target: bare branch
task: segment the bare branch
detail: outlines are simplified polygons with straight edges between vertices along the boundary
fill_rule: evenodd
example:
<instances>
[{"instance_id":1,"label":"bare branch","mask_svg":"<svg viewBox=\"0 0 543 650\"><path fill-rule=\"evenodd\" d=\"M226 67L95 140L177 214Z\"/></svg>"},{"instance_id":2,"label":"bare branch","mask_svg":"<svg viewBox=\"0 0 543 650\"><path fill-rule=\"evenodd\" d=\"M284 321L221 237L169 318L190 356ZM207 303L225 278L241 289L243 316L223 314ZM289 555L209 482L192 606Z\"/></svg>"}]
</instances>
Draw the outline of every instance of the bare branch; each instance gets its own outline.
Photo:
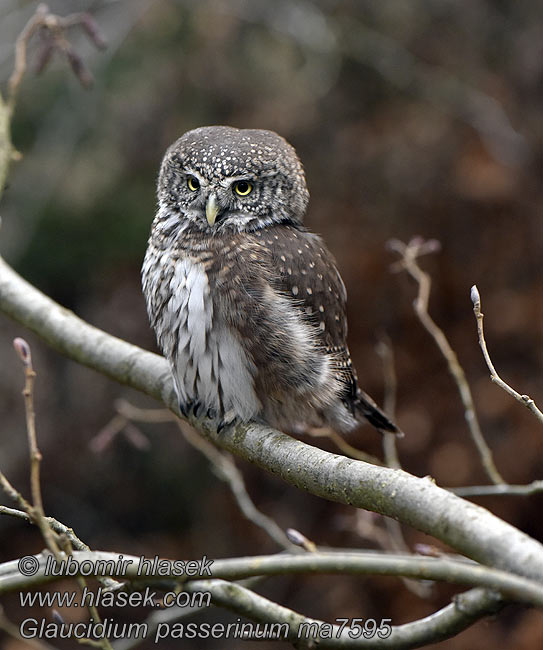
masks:
<instances>
[{"instance_id":1,"label":"bare branch","mask_svg":"<svg viewBox=\"0 0 543 650\"><path fill-rule=\"evenodd\" d=\"M396 407L397 381L392 344L388 336L382 335L376 348L377 354L382 358L384 384L385 388L384 405L385 410L394 420ZM391 548L396 552L410 552L409 547L404 538L401 524L397 521L386 517L384 521L388 536L388 545L384 548ZM397 449L397 436L388 432L382 432L382 441L385 463L389 468L402 469ZM420 598L428 598L431 592L431 586L427 583L404 578L403 581L406 587Z\"/></svg>"},{"instance_id":2,"label":"bare branch","mask_svg":"<svg viewBox=\"0 0 543 650\"><path fill-rule=\"evenodd\" d=\"M43 70L49 61L53 53L56 49L64 55L83 86L89 86L93 80L92 76L65 36L66 29L74 25L81 25L89 38L97 48L105 48L105 42L99 33L98 27L91 16L85 13L77 13L63 17L52 14L46 4L41 3L38 7L17 38L15 45L15 62L14 69L8 83L8 106L11 113L13 112L19 88L27 67L27 56L28 44L35 33L39 30L44 40L44 44L39 57L38 70Z\"/></svg>"},{"instance_id":3,"label":"bare branch","mask_svg":"<svg viewBox=\"0 0 543 650\"><path fill-rule=\"evenodd\" d=\"M22 495L9 481L5 475L0 471L0 485L6 493L14 502L18 503L20 507L24 509L30 521L32 521L31 510L32 512L32 506Z\"/></svg>"},{"instance_id":4,"label":"bare branch","mask_svg":"<svg viewBox=\"0 0 543 650\"><path fill-rule=\"evenodd\" d=\"M81 551L90 551L90 547L76 536L72 528L68 527L52 517L45 517L46 521L52 530L68 539L74 548ZM15 517L26 521L32 524L32 519L27 512L10 508L6 506L0 505L0 514L3 514Z\"/></svg>"},{"instance_id":5,"label":"bare branch","mask_svg":"<svg viewBox=\"0 0 543 650\"><path fill-rule=\"evenodd\" d=\"M414 477L403 471L377 466L335 455L313 447L273 429L253 423L223 428L219 435L210 420L192 422L203 435L219 446L273 473L287 482L316 496L370 510L392 517L444 541L459 552L482 563L519 574L543 579L543 545L508 524L481 507L460 499L446 490L440 488L431 480ZM57 304L21 278L0 257L0 310L31 329L61 353L118 381L157 398L179 415L177 401L168 364L163 358L140 349L93 327Z\"/></svg>"},{"instance_id":6,"label":"bare branch","mask_svg":"<svg viewBox=\"0 0 543 650\"><path fill-rule=\"evenodd\" d=\"M471 289L470 296L473 303L473 308L477 323L477 327L479 343L486 363L490 373L491 380L531 411L535 415L539 421L543 423L543 414L537 406L532 398L525 394L521 395L515 390L500 378L493 364L486 345L483 327L483 321L484 315L481 310L481 300L479 292L475 284Z\"/></svg>"},{"instance_id":7,"label":"bare branch","mask_svg":"<svg viewBox=\"0 0 543 650\"><path fill-rule=\"evenodd\" d=\"M81 25L90 40L99 48L105 47L105 42L99 34L98 27L90 14L78 13L62 17L50 13L47 4L40 3L35 12L26 24L16 40L14 68L9 80L6 100L0 95L0 198L3 192L11 161L20 159L20 155L13 146L11 138L11 122L20 86L27 69L27 54L30 41L37 32L42 36L42 47L38 54L36 72L43 71L56 51L60 52L66 59L83 86L89 86L94 79L79 56L65 36L66 29L73 25Z\"/></svg>"},{"instance_id":8,"label":"bare branch","mask_svg":"<svg viewBox=\"0 0 543 650\"><path fill-rule=\"evenodd\" d=\"M18 647L19 644L24 643L29 647L38 650L55 650L55 648L49 644L43 641L35 639L23 639L20 633L19 627L10 621L6 615L2 606L0 604L0 630L2 630L11 637L16 640L17 645L14 647Z\"/></svg>"},{"instance_id":9,"label":"bare branch","mask_svg":"<svg viewBox=\"0 0 543 650\"><path fill-rule=\"evenodd\" d=\"M543 607L543 584L534 578L528 578L468 561L441 557L428 557L370 552L336 551L318 551L314 553L283 553L275 555L239 557L213 560L211 570L213 579L237 580L258 576L296 575L301 574L334 574L400 576L487 588L499 591L512 600ZM41 553L34 556L40 565L37 572L31 576L21 575L17 559L0 564L0 594L54 582L60 579L59 570L45 572L50 554ZM169 579L177 585L200 579L209 575L205 569L193 576L180 575L172 570L168 575L161 567L160 576L152 575L152 568L141 565L139 557L122 554L124 570L123 579L138 583L163 585L166 589L170 587ZM84 565L86 575L109 576L108 572L120 557L118 553L99 551L73 551L73 557L79 566ZM97 573L87 573L91 565Z\"/></svg>"},{"instance_id":10,"label":"bare branch","mask_svg":"<svg viewBox=\"0 0 543 650\"><path fill-rule=\"evenodd\" d=\"M385 390L384 409L394 420L396 408L396 403L397 381L394 362L394 352L389 338L383 335L377 346L377 353L382 359ZM396 442L397 436L387 432L383 432L382 440L384 456L386 465L400 470L401 466L398 454Z\"/></svg>"},{"instance_id":11,"label":"bare branch","mask_svg":"<svg viewBox=\"0 0 543 650\"><path fill-rule=\"evenodd\" d=\"M497 592L476 588L455 597L453 603L423 619L398 626L391 626L389 637L379 640L379 647L399 649L404 648L413 648L456 635L482 617L495 613L503 606L504 602ZM325 623L308 618L262 597L240 584L233 584L220 579L204 580L195 580L184 583L184 588L188 593L211 592L212 603L227 608L246 616L253 621L268 622L275 624L287 623L290 639L299 641L301 624L315 622L320 630ZM348 637L348 627L346 633L338 639L320 639L319 648L375 648L375 639L353 639ZM152 632L156 634L162 624L167 624L192 611L191 607L185 611L166 610L154 613L149 621ZM115 646L121 648L130 648L136 644L126 640ZM88 554L93 557L109 555L117 558L115 554ZM0 565L0 585L3 572L5 565ZM338 626L334 626L334 638L339 630ZM298 643L296 647L304 647Z\"/></svg>"},{"instance_id":12,"label":"bare branch","mask_svg":"<svg viewBox=\"0 0 543 650\"><path fill-rule=\"evenodd\" d=\"M58 557L59 547L54 533L45 519L40 481L40 468L42 457L37 444L33 395L34 382L36 375L32 365L32 359L30 347L24 339L17 337L14 341L14 347L23 364L25 373L25 384L23 392L25 406L26 424L30 457L30 480L33 505L29 513L38 526L49 549Z\"/></svg>"},{"instance_id":13,"label":"bare branch","mask_svg":"<svg viewBox=\"0 0 543 650\"><path fill-rule=\"evenodd\" d=\"M462 497L485 496L507 495L516 496L528 496L543 492L543 480L536 480L529 484L525 485L516 485L506 484L494 485L472 486L465 486L453 488L449 488L451 492Z\"/></svg>"},{"instance_id":14,"label":"bare branch","mask_svg":"<svg viewBox=\"0 0 543 650\"><path fill-rule=\"evenodd\" d=\"M390 635L385 638L353 638L348 634L355 631L348 627L340 631L339 626L309 618L265 598L242 586L219 580L194 581L187 585L188 590L209 591L213 603L232 610L259 622L276 624L273 630L278 631L278 624L283 624L288 631L287 639L298 648L318 649L349 648L375 648L399 650L405 650L422 646L454 636L471 625L480 618L499 611L503 605L501 598L493 592L480 589L473 589L456 597L453 603L425 618L399 626L391 626ZM322 634L326 626L332 639ZM311 637L311 629L317 630L317 638Z\"/></svg>"},{"instance_id":15,"label":"bare branch","mask_svg":"<svg viewBox=\"0 0 543 650\"><path fill-rule=\"evenodd\" d=\"M428 308L431 284L431 277L421 269L417 260L420 255L434 252L439 249L439 243L434 240L425 241L419 238L415 238L406 245L398 240L389 240L388 245L389 249L399 254L401 258L395 268L406 270L409 274L418 284L418 295L414 303L414 308L417 315L422 324L432 337L447 362L449 371L457 386L464 407L465 417L472 438L477 448L483 466L491 481L496 484L506 483L495 466L491 451L484 438L479 424L471 391L463 369L459 362L456 354L452 348L445 335L429 315Z\"/></svg>"},{"instance_id":16,"label":"bare branch","mask_svg":"<svg viewBox=\"0 0 543 650\"><path fill-rule=\"evenodd\" d=\"M346 441L345 438L329 427L305 429L302 431L313 437L318 438L320 437L327 438L332 441L341 452L347 457L382 466L383 462L378 458L353 446ZM398 437L398 434L390 434L395 437Z\"/></svg>"}]
</instances>

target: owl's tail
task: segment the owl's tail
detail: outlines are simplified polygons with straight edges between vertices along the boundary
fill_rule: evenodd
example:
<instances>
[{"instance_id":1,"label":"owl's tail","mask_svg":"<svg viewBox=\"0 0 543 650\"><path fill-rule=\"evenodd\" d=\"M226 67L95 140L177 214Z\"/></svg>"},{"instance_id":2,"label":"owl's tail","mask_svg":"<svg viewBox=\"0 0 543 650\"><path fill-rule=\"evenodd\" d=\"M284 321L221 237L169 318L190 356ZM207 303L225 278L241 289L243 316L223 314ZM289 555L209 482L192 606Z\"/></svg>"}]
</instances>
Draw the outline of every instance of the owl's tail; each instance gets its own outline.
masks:
<instances>
[{"instance_id":1,"label":"owl's tail","mask_svg":"<svg viewBox=\"0 0 543 650\"><path fill-rule=\"evenodd\" d=\"M403 436L403 432L396 426L378 406L370 396L359 388L358 387L355 405L356 412L365 418L376 428L382 432L388 432Z\"/></svg>"}]
</instances>

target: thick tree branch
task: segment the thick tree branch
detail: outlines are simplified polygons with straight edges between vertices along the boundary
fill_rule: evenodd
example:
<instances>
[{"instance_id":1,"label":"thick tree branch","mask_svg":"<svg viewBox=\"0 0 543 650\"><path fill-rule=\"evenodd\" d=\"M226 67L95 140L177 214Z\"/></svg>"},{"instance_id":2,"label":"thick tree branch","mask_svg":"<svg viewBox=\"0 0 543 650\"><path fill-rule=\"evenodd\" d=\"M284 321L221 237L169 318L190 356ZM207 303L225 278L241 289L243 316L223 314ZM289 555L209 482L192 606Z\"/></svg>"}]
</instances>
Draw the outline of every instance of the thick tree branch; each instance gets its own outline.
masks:
<instances>
[{"instance_id":1,"label":"thick tree branch","mask_svg":"<svg viewBox=\"0 0 543 650\"><path fill-rule=\"evenodd\" d=\"M287 482L316 496L374 511L406 523L441 540L476 561L534 579L543 580L543 546L481 507L463 500L438 486L429 478L421 479L400 470L378 467L323 451L270 428L256 424L242 425L224 429L218 434L209 421L192 422L200 432L218 445L275 474ZM44 295L17 274L0 257L0 310L32 330L61 353L114 379L155 397L178 413L171 377L165 360L114 337L88 324Z\"/></svg>"}]
</instances>

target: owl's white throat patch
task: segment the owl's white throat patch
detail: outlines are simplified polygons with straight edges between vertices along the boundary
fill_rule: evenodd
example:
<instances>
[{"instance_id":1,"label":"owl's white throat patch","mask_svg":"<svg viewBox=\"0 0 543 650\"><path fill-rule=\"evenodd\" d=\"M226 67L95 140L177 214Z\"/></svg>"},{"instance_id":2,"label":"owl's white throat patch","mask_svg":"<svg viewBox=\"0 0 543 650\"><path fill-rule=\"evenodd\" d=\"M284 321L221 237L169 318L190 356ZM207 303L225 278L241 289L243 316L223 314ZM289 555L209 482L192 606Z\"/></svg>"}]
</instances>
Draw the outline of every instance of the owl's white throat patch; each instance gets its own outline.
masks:
<instances>
[{"instance_id":1,"label":"owl's white throat patch","mask_svg":"<svg viewBox=\"0 0 543 650\"><path fill-rule=\"evenodd\" d=\"M164 312L166 330L178 332L177 350L173 350L172 368L179 401L184 404L197 400L204 406L227 418L234 413L245 422L253 419L261 409L261 404L255 393L253 379L255 368L237 337L214 311L207 274L202 264L195 262L189 258L176 261L174 272L170 281L171 297Z\"/></svg>"}]
</instances>

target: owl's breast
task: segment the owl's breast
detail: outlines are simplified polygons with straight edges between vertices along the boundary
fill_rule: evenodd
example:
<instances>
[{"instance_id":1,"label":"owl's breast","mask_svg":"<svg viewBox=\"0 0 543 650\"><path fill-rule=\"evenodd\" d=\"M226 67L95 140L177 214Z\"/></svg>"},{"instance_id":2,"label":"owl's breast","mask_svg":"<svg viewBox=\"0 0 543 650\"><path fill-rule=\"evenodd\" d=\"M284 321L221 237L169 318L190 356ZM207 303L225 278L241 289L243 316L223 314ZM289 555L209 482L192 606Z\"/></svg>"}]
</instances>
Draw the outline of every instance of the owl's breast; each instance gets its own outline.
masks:
<instances>
[{"instance_id":1,"label":"owl's breast","mask_svg":"<svg viewBox=\"0 0 543 650\"><path fill-rule=\"evenodd\" d=\"M157 316L155 326L159 343L172 368L179 399L184 404L197 401L221 415L230 417L234 416L247 421L253 418L259 411L261 406L254 389L254 365L240 341L238 336L224 320L212 294L218 280L212 255L193 256L188 254L183 257L171 260L168 265L172 272L163 275L162 286L155 288L162 294L168 296Z\"/></svg>"}]
</instances>

